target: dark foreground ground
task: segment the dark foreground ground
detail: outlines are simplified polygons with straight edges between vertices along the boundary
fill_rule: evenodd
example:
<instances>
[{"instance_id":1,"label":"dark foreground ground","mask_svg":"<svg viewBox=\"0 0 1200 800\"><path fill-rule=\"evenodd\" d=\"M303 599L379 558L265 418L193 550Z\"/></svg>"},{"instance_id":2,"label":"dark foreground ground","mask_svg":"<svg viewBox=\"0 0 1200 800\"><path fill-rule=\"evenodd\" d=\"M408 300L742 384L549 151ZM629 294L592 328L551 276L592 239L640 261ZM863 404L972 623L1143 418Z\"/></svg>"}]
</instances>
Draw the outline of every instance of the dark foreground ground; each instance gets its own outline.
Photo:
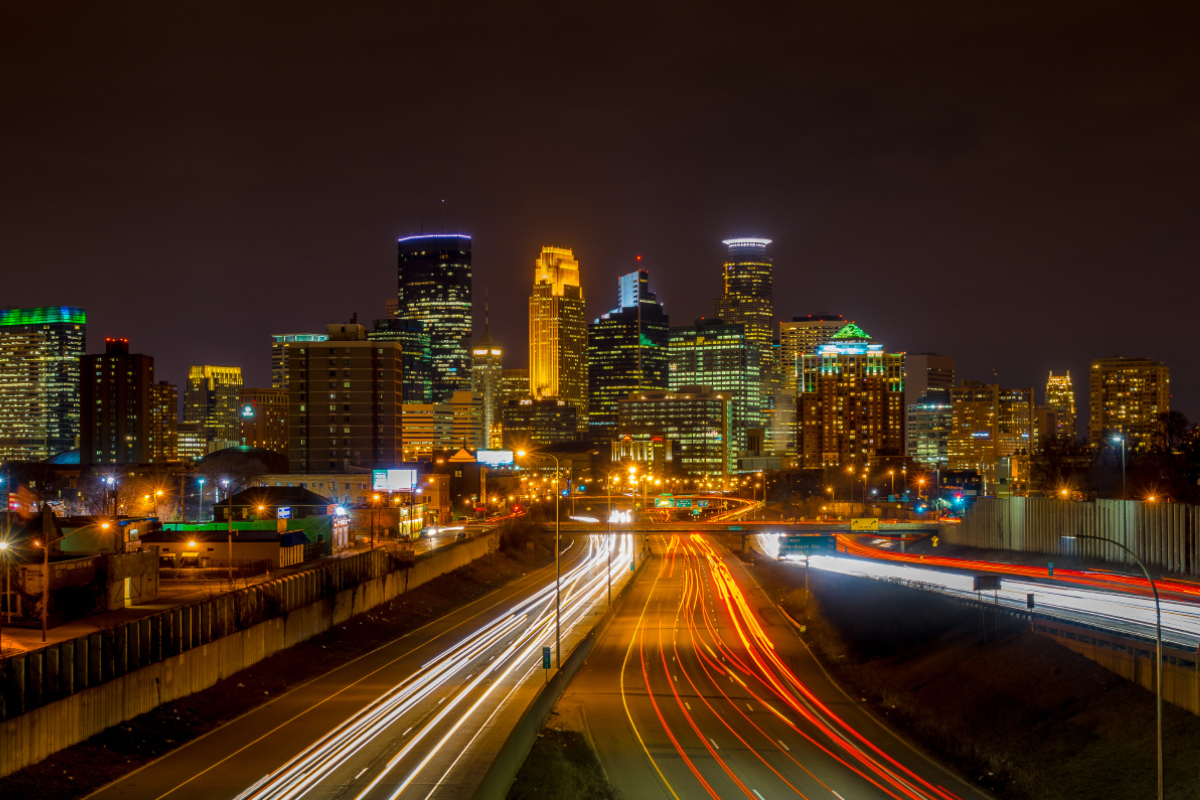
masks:
<instances>
[{"instance_id":1,"label":"dark foreground ground","mask_svg":"<svg viewBox=\"0 0 1200 800\"><path fill-rule=\"evenodd\" d=\"M507 796L507 800L542 800L549 798L568 800L617 800L618 796L609 783L593 750L581 732L557 729L553 715L536 740L530 753Z\"/></svg>"},{"instance_id":2,"label":"dark foreground ground","mask_svg":"<svg viewBox=\"0 0 1200 800\"><path fill-rule=\"evenodd\" d=\"M805 608L803 568L758 557L751 570L768 594L809 630L805 636L844 689L865 701L879 717L964 775L978 778L998 797L1008 799L1112 800L1155 795L1155 695L1044 637L1029 634L1026 622L1002 617L996 627L989 617L988 640L984 641L978 609L927 593L876 581L811 572L812 599ZM1166 798L1200 798L1200 718L1169 704L1164 706Z\"/></svg>"},{"instance_id":3,"label":"dark foreground ground","mask_svg":"<svg viewBox=\"0 0 1200 800\"><path fill-rule=\"evenodd\" d=\"M265 660L201 692L165 705L62 751L29 768L0 779L0 798L37 798L41 800L65 800L82 797L268 701L389 642L531 570L552 561L552 538L529 526L518 525L504 537L501 551L432 581L330 631Z\"/></svg>"}]
</instances>

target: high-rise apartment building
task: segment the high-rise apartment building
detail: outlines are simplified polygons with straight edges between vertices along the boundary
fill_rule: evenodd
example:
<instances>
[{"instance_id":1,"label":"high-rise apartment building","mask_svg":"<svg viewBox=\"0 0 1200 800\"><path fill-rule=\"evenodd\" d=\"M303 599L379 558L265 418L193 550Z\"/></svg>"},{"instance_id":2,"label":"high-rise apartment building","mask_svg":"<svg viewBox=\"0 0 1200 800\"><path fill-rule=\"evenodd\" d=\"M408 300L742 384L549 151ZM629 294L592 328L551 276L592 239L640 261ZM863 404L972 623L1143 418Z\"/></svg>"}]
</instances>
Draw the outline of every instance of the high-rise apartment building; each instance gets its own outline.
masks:
<instances>
[{"instance_id":1,"label":"high-rise apartment building","mask_svg":"<svg viewBox=\"0 0 1200 800\"><path fill-rule=\"evenodd\" d=\"M997 384L984 384L977 381L965 380L951 391L952 415L952 428L948 441L949 468L955 470L976 470L982 475L993 476L998 457L1000 388Z\"/></svg>"},{"instance_id":2,"label":"high-rise apartment building","mask_svg":"<svg viewBox=\"0 0 1200 800\"><path fill-rule=\"evenodd\" d=\"M1124 435L1129 450L1144 450L1153 447L1159 430L1158 415L1170 410L1170 382L1169 369L1163 362L1144 358L1113 357L1094 360L1091 365L1090 380L1090 416L1088 434L1090 446L1097 449L1109 444L1114 435Z\"/></svg>"},{"instance_id":3,"label":"high-rise apartment building","mask_svg":"<svg viewBox=\"0 0 1200 800\"><path fill-rule=\"evenodd\" d=\"M106 338L105 353L83 355L80 360L81 391L80 464L143 464L152 461L152 396L154 359L150 356L130 353L128 340L123 338Z\"/></svg>"},{"instance_id":4,"label":"high-rise apartment building","mask_svg":"<svg viewBox=\"0 0 1200 800\"><path fill-rule=\"evenodd\" d=\"M736 238L722 241L728 250L723 269L723 293L715 304L716 316L727 323L744 325L745 337L757 347L760 360L759 374L761 380L767 380L773 371L771 344L774 336L772 260L766 253L771 240L758 238Z\"/></svg>"},{"instance_id":5,"label":"high-rise apartment building","mask_svg":"<svg viewBox=\"0 0 1200 800\"><path fill-rule=\"evenodd\" d=\"M0 461L38 461L76 448L80 427L80 359L86 348L86 314L83 308L70 307L0 308Z\"/></svg>"},{"instance_id":6,"label":"high-rise apartment building","mask_svg":"<svg viewBox=\"0 0 1200 800\"><path fill-rule=\"evenodd\" d=\"M699 386L683 386L672 390L648 390L636 393L618 402L618 436L653 440L657 438L679 443L679 467L693 477L722 477L729 474L732 415L732 403L728 394Z\"/></svg>"},{"instance_id":7,"label":"high-rise apartment building","mask_svg":"<svg viewBox=\"0 0 1200 800\"><path fill-rule=\"evenodd\" d=\"M160 381L151 386L151 428L150 432L151 442L151 463L165 463L179 460L178 443L178 392L176 386L166 381Z\"/></svg>"},{"instance_id":8,"label":"high-rise apartment building","mask_svg":"<svg viewBox=\"0 0 1200 800\"><path fill-rule=\"evenodd\" d=\"M905 450L904 353L888 353L857 325L849 323L813 354L800 356L797 406L797 456L804 468L876 463L881 458L902 456Z\"/></svg>"},{"instance_id":9,"label":"high-rise apartment building","mask_svg":"<svg viewBox=\"0 0 1200 800\"><path fill-rule=\"evenodd\" d=\"M999 394L997 456L1008 457L1019 454L1031 454L1036 450L1035 421L1035 397L1033 388L1021 388L1017 389L1002 389Z\"/></svg>"},{"instance_id":10,"label":"high-rise apartment building","mask_svg":"<svg viewBox=\"0 0 1200 800\"><path fill-rule=\"evenodd\" d=\"M631 393L645 389L667 389L669 384L668 371L669 319L649 286L649 273L643 269L620 277L618 281L618 307L596 319L588 327L589 427L589 435L594 442L608 442L614 437L617 425L617 403Z\"/></svg>"},{"instance_id":11,"label":"high-rise apartment building","mask_svg":"<svg viewBox=\"0 0 1200 800\"><path fill-rule=\"evenodd\" d=\"M946 469L949 465L949 438L953 423L953 406L950 399L950 390L943 388L929 388L917 401L907 406L906 438L907 442L906 454L916 463L929 468Z\"/></svg>"},{"instance_id":12,"label":"high-rise apartment building","mask_svg":"<svg viewBox=\"0 0 1200 800\"><path fill-rule=\"evenodd\" d=\"M399 343L402 349L402 368L404 388L403 403L430 404L433 398L433 367L431 338L423 322L416 320L390 317L374 320L373 329L367 332L367 339L373 341L391 341Z\"/></svg>"},{"instance_id":13,"label":"high-rise apartment building","mask_svg":"<svg viewBox=\"0 0 1200 800\"><path fill-rule=\"evenodd\" d=\"M556 398L524 399L507 402L502 411L503 445L506 449L526 449L577 440L579 427L576 408L564 400Z\"/></svg>"},{"instance_id":14,"label":"high-rise apartment building","mask_svg":"<svg viewBox=\"0 0 1200 800\"><path fill-rule=\"evenodd\" d=\"M726 441L729 448L728 463L734 463L737 453L746 449L746 428L763 428L763 406L760 370L761 363L759 346L748 338L743 324L701 319L691 326L671 327L669 334L669 387L672 392L681 392L684 387L706 386L730 400L730 434Z\"/></svg>"},{"instance_id":15,"label":"high-rise apartment building","mask_svg":"<svg viewBox=\"0 0 1200 800\"><path fill-rule=\"evenodd\" d=\"M289 370L289 357L294 350L298 351L315 342L324 342L328 337L322 333L303 333L301 334L280 334L272 335L272 388L286 390Z\"/></svg>"},{"instance_id":16,"label":"high-rise apartment building","mask_svg":"<svg viewBox=\"0 0 1200 800\"><path fill-rule=\"evenodd\" d=\"M368 340L365 327L355 324L326 325L327 341L304 348L304 354L293 354L289 392L289 460L291 472L346 472L350 467L366 469L393 467L402 459L402 349L398 342Z\"/></svg>"},{"instance_id":17,"label":"high-rise apartment building","mask_svg":"<svg viewBox=\"0 0 1200 800\"><path fill-rule=\"evenodd\" d=\"M528 370L523 368L502 369L500 380L500 389L502 404L506 404L510 401L523 399L531 397L529 377Z\"/></svg>"},{"instance_id":18,"label":"high-rise apartment building","mask_svg":"<svg viewBox=\"0 0 1200 800\"><path fill-rule=\"evenodd\" d=\"M240 401L241 445L269 450L284 456L288 456L289 438L288 413L289 397L287 389L242 387Z\"/></svg>"},{"instance_id":19,"label":"high-rise apartment building","mask_svg":"<svg viewBox=\"0 0 1200 800\"><path fill-rule=\"evenodd\" d=\"M909 354L905 353L905 406L915 404L929 389L949 390L955 387L955 358L929 353Z\"/></svg>"},{"instance_id":20,"label":"high-rise apartment building","mask_svg":"<svg viewBox=\"0 0 1200 800\"><path fill-rule=\"evenodd\" d=\"M227 367L204 365L191 367L185 392L184 421L198 423L205 434L207 451L211 452L240 445L241 433L240 410L240 394L242 386L241 367Z\"/></svg>"},{"instance_id":21,"label":"high-rise apartment building","mask_svg":"<svg viewBox=\"0 0 1200 800\"><path fill-rule=\"evenodd\" d=\"M206 432L200 422L185 422L177 423L177 455L180 460L197 461L205 457L208 453L208 442Z\"/></svg>"},{"instance_id":22,"label":"high-rise apartment building","mask_svg":"<svg viewBox=\"0 0 1200 800\"><path fill-rule=\"evenodd\" d=\"M781 388L792 393L796 390L800 356L815 354L818 347L829 342L833 335L846 326L847 321L842 315L826 314L815 314L806 316L794 317L791 322L780 322L778 357Z\"/></svg>"},{"instance_id":23,"label":"high-rise apartment building","mask_svg":"<svg viewBox=\"0 0 1200 800\"><path fill-rule=\"evenodd\" d=\"M472 284L471 237L460 234L423 234L399 239L398 296L397 318L422 321L430 338L433 401L442 402L455 391L470 389L472 306Z\"/></svg>"},{"instance_id":24,"label":"high-rise apartment building","mask_svg":"<svg viewBox=\"0 0 1200 800\"><path fill-rule=\"evenodd\" d=\"M530 356L528 365L532 397L561 399L575 408L580 431L586 431L588 405L587 333L584 299L579 281L579 266L570 249L546 246L535 263L535 276L533 290L529 303Z\"/></svg>"},{"instance_id":25,"label":"high-rise apartment building","mask_svg":"<svg viewBox=\"0 0 1200 800\"><path fill-rule=\"evenodd\" d=\"M1052 371L1049 375L1045 391L1045 404L1054 410L1056 424L1054 434L1059 438L1072 443L1076 436L1076 412L1075 395L1072 380L1069 371L1062 375L1055 375Z\"/></svg>"},{"instance_id":26,"label":"high-rise apartment building","mask_svg":"<svg viewBox=\"0 0 1200 800\"><path fill-rule=\"evenodd\" d=\"M503 369L502 364L503 355L502 347L491 337L485 322L485 332L474 344L472 354L472 374L471 391L480 395L483 403L483 415L482 424L485 437L485 446L491 449L497 449L501 446L502 436L501 414L503 405L502 382Z\"/></svg>"}]
</instances>

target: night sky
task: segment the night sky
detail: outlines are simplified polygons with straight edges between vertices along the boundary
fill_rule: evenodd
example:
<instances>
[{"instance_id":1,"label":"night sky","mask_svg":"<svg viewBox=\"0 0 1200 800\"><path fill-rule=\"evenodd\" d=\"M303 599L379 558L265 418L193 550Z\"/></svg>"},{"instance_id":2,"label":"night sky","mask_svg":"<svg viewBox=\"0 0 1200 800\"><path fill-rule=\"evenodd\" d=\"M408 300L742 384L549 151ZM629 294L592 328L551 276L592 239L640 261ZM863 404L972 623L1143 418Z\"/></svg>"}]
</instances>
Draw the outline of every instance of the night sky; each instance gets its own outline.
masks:
<instances>
[{"instance_id":1,"label":"night sky","mask_svg":"<svg viewBox=\"0 0 1200 800\"><path fill-rule=\"evenodd\" d=\"M490 290L492 331L506 348L506 366L526 365L527 300L535 258L544 243L575 248L592 318L615 305L616 279L642 254L654 288L677 325L713 313L725 237L750 234L774 239L776 317L831 311L853 318L889 349L955 355L960 376L1042 389L1050 369L1075 375L1084 434L1087 363L1096 356L1132 355L1164 359L1171 367L1175 408L1200 418L1200 371L1195 368L1200 155L1200 54L1196 2L881 2L677 3L235 3L8 4L0 37L0 263L5 277L0 305L80 305L88 309L90 351L115 334L156 358L159 378L181 383L190 364L241 365L249 385L269 385L269 334L321 330L326 322L377 318L396 289L396 237L420 231L462 231L474 236L476 334L482 332L484 286Z\"/></svg>"}]
</instances>

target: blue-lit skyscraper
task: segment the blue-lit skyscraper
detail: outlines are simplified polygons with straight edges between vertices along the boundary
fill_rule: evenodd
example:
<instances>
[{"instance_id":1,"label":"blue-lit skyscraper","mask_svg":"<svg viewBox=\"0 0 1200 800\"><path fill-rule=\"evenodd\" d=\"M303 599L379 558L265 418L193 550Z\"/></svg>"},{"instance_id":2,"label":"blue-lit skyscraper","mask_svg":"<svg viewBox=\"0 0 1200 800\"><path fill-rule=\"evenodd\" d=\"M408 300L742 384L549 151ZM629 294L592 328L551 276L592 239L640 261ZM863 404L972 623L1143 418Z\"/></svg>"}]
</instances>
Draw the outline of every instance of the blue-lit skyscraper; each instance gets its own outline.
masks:
<instances>
[{"instance_id":1,"label":"blue-lit skyscraper","mask_svg":"<svg viewBox=\"0 0 1200 800\"><path fill-rule=\"evenodd\" d=\"M472 304L471 237L460 234L430 234L405 237L398 240L398 299L397 318L421 321L430 338L432 389L434 403L446 401L454 391L470 390Z\"/></svg>"},{"instance_id":2,"label":"blue-lit skyscraper","mask_svg":"<svg viewBox=\"0 0 1200 800\"><path fill-rule=\"evenodd\" d=\"M638 390L668 389L668 358L669 320L657 298L649 289L649 273L644 269L621 276L618 280L618 307L596 319L588 327L589 399L589 435L594 442L608 442L617 431L617 403Z\"/></svg>"},{"instance_id":3,"label":"blue-lit skyscraper","mask_svg":"<svg viewBox=\"0 0 1200 800\"><path fill-rule=\"evenodd\" d=\"M730 464L735 463L737 453L746 449L748 428L763 428L763 408L760 371L761 349L747 336L745 324L702 319L690 326L674 327L669 330L669 389L680 392L684 387L705 386L725 395L731 402L729 433Z\"/></svg>"}]
</instances>

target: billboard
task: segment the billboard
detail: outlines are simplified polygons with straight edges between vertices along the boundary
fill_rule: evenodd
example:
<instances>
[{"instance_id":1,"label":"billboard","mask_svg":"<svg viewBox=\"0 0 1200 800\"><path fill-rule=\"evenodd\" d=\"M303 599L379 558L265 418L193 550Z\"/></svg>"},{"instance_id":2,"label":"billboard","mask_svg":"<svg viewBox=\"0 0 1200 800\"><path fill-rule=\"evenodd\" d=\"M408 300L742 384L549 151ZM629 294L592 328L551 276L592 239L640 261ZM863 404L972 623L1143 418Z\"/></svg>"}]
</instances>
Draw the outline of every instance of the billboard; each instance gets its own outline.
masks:
<instances>
[{"instance_id":1,"label":"billboard","mask_svg":"<svg viewBox=\"0 0 1200 800\"><path fill-rule=\"evenodd\" d=\"M408 492L414 489L417 479L417 469L374 469L373 474L373 482L372 487L373 491L394 492Z\"/></svg>"},{"instance_id":2,"label":"billboard","mask_svg":"<svg viewBox=\"0 0 1200 800\"><path fill-rule=\"evenodd\" d=\"M512 466L514 463L514 452L510 450L479 450L475 453L477 462L495 468L505 466Z\"/></svg>"}]
</instances>

